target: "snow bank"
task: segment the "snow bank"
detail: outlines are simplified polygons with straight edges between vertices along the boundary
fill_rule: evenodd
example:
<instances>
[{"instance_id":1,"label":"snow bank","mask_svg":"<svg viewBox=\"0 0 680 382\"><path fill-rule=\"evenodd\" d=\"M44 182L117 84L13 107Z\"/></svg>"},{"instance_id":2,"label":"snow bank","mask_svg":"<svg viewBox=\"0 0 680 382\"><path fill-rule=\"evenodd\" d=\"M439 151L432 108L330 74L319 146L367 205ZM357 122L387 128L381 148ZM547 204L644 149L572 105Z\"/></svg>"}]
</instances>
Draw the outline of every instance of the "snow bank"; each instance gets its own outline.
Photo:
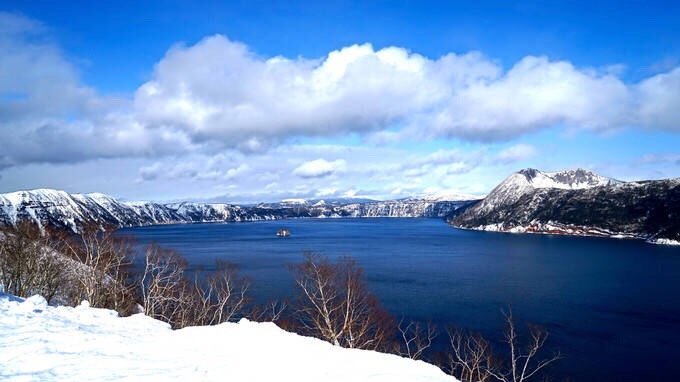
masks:
<instances>
[{"instance_id":1,"label":"snow bank","mask_svg":"<svg viewBox=\"0 0 680 382\"><path fill-rule=\"evenodd\" d=\"M286 332L271 323L256 323L245 320L209 327L193 327L172 331L167 324L142 315L120 318L113 311L91 308L85 303L76 308L47 306L43 297L35 296L25 300L0 293L0 380L81 381L129 380L262 381L357 381L414 382L456 381L432 365L392 355L360 350L338 348L319 340Z\"/></svg>"}]
</instances>

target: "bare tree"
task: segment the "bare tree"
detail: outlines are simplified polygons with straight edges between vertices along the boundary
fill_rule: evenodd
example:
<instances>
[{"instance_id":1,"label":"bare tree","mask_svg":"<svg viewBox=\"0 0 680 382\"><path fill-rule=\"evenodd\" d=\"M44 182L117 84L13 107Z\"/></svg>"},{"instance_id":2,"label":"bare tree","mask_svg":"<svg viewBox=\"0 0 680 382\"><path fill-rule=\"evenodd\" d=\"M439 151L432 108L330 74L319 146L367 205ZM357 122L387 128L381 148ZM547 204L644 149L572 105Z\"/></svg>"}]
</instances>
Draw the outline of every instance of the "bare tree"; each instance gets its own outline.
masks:
<instances>
[{"instance_id":1,"label":"bare tree","mask_svg":"<svg viewBox=\"0 0 680 382\"><path fill-rule=\"evenodd\" d=\"M278 323L283 317L288 307L288 302L285 300L280 301L278 300L274 300L262 305L255 305L252 309L248 316L249 319L254 321L261 322L271 322Z\"/></svg>"},{"instance_id":2,"label":"bare tree","mask_svg":"<svg viewBox=\"0 0 680 382\"><path fill-rule=\"evenodd\" d=\"M300 295L296 313L304 332L325 340L338 346L376 350L386 349L392 339L393 321L390 315L380 307L377 299L368 290L361 270L351 258L343 258L334 263L315 254L305 253L303 263L293 266L293 270Z\"/></svg>"},{"instance_id":3,"label":"bare tree","mask_svg":"<svg viewBox=\"0 0 680 382\"><path fill-rule=\"evenodd\" d=\"M522 382L529 381L538 376L541 371L554 362L562 358L559 352L547 358L536 360L548 337L548 332L539 326L528 324L529 340L524 346L520 344L520 339L516 330L512 312L509 308L508 311L502 311L505 319L504 341L507 345L507 361L503 362L494 356L488 341L480 335L458 330L449 330L450 345L449 362L449 372L463 382L484 381L493 379L503 382Z\"/></svg>"},{"instance_id":4,"label":"bare tree","mask_svg":"<svg viewBox=\"0 0 680 382\"><path fill-rule=\"evenodd\" d=\"M483 382L491 379L494 372L499 368L499 364L493 356L489 342L480 335L456 329L448 329L450 348L448 355L448 367L449 373L457 378L462 382Z\"/></svg>"},{"instance_id":5,"label":"bare tree","mask_svg":"<svg viewBox=\"0 0 680 382\"><path fill-rule=\"evenodd\" d=\"M197 273L194 278L195 296L197 304L196 310L197 315L195 324L200 325L214 325L230 321L241 313L244 309L248 301L247 296L247 291L249 287L249 282L244 278L239 276L235 265L221 260L217 260L215 272L205 277L204 283Z\"/></svg>"},{"instance_id":6,"label":"bare tree","mask_svg":"<svg viewBox=\"0 0 680 382\"><path fill-rule=\"evenodd\" d=\"M398 329L401 341L398 354L415 360L422 359L423 353L432 346L432 341L437 337L436 327L430 323L424 324L410 320L406 325L403 319L398 323Z\"/></svg>"},{"instance_id":7,"label":"bare tree","mask_svg":"<svg viewBox=\"0 0 680 382\"><path fill-rule=\"evenodd\" d=\"M513 310L502 311L506 322L505 341L508 345L510 353L510 370L503 373L491 373L495 378L504 382L521 382L529 380L546 367L556 361L562 358L559 352L553 354L551 357L539 360L534 359L543 347L549 335L547 331L539 326L530 324L528 325L529 337L528 343L523 348L519 343L518 334L516 331L512 311Z\"/></svg>"},{"instance_id":8,"label":"bare tree","mask_svg":"<svg viewBox=\"0 0 680 382\"><path fill-rule=\"evenodd\" d=\"M229 321L241 314L248 301L246 293L250 283L239 275L235 266L218 260L215 272L209 275L198 272L194 273L192 281L187 276L187 261L175 251L164 249L156 245L150 245L145 252L145 265L139 283L142 304L146 315L168 322L175 328L199 325L213 325Z\"/></svg>"},{"instance_id":9,"label":"bare tree","mask_svg":"<svg viewBox=\"0 0 680 382\"><path fill-rule=\"evenodd\" d=\"M0 284L6 292L17 296L26 297L35 294L40 294L49 302L59 293L63 294L65 285L64 264L62 260L49 249L48 242L37 226L28 222L21 222L15 227L3 227L0 231Z\"/></svg>"},{"instance_id":10,"label":"bare tree","mask_svg":"<svg viewBox=\"0 0 680 382\"><path fill-rule=\"evenodd\" d=\"M181 327L189 320L187 309L191 302L188 296L190 292L190 287L184 278L184 271L187 265L185 260L174 251L163 249L153 243L146 248L144 268L139 283L142 304L145 315L170 323L174 327Z\"/></svg>"},{"instance_id":11,"label":"bare tree","mask_svg":"<svg viewBox=\"0 0 680 382\"><path fill-rule=\"evenodd\" d=\"M77 292L73 298L85 299L94 307L110 308L122 313L130 312L133 304L133 288L130 282L128 271L132 263L133 243L131 239L117 235L112 227L103 228L97 224L91 223L82 227L80 234L74 236L67 232L51 233L52 243L62 253L84 265L72 270L73 275L77 281Z\"/></svg>"}]
</instances>

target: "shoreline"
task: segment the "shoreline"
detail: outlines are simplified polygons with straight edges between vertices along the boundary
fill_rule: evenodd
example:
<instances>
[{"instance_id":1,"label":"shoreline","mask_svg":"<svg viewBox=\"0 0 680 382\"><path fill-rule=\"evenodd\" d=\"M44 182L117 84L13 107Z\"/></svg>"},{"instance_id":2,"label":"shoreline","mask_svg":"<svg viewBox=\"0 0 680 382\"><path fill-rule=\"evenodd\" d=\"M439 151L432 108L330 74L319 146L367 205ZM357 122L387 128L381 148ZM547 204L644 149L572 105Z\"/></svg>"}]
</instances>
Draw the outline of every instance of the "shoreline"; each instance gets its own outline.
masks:
<instances>
[{"instance_id":1,"label":"shoreline","mask_svg":"<svg viewBox=\"0 0 680 382\"><path fill-rule=\"evenodd\" d=\"M562 226L551 223L546 223L551 227L545 228L536 225L524 226L515 226L508 228L503 228L500 223L470 227L455 225L449 222L452 227L465 230L502 233L513 234L531 234L578 237L597 237L614 239L633 240L640 240L650 244L672 246L680 246L680 241L666 238L656 238L633 233L613 232L602 228L582 226Z\"/></svg>"}]
</instances>

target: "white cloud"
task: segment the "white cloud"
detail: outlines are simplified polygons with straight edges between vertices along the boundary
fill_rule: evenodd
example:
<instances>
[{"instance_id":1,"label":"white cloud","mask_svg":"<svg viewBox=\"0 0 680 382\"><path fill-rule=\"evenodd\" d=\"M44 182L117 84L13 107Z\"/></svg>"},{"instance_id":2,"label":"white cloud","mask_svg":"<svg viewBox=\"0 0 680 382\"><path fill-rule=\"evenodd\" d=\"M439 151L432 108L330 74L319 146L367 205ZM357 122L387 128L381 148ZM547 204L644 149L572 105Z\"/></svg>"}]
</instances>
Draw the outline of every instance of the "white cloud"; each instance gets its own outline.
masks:
<instances>
[{"instance_id":1,"label":"white cloud","mask_svg":"<svg viewBox=\"0 0 680 382\"><path fill-rule=\"evenodd\" d=\"M154 156L191 150L192 143L187 140L183 132L164 129L153 130L137 122L129 98L102 96L94 89L82 83L79 77L77 67L67 59L57 45L50 39L42 25L26 17L0 12L0 98L0 132L3 142L0 152L0 168L30 163L74 163L96 158L108 158L134 156Z\"/></svg>"},{"instance_id":2,"label":"white cloud","mask_svg":"<svg viewBox=\"0 0 680 382\"><path fill-rule=\"evenodd\" d=\"M351 132L360 132L381 129L427 107L445 95L446 87L426 75L432 62L425 58L400 48L388 48L376 51L368 44L350 46L331 52L321 60L289 59L283 57L259 58L245 46L220 35L204 38L193 46L179 46L172 48L156 66L152 79L140 87L135 96L135 104L138 117L147 126L173 128L187 133L196 141L215 140L232 147L242 146L249 142L255 142L257 147L296 135L319 136L336 136Z\"/></svg>"},{"instance_id":3,"label":"white cloud","mask_svg":"<svg viewBox=\"0 0 680 382\"><path fill-rule=\"evenodd\" d=\"M659 96L668 102L680 96L673 72L656 76L636 85L626 85L613 70L580 69L565 61L551 61L546 57L526 56L507 71L477 52L460 55L450 54L434 60L394 46L377 50L368 44L345 47L317 60L258 57L245 46L220 35L208 37L193 46L176 46L157 65L152 79L137 90L135 105L141 119L147 126L166 126L185 132L195 141L215 140L232 147L240 147L254 141L258 148L295 136L337 136L352 132L367 133L372 142L389 143L399 139L453 137L476 141L492 141L509 139L528 132L559 125L579 129L612 130L644 122L651 127L667 128L668 122L675 120L675 105L652 107ZM395 126L407 126L400 131L386 130Z\"/></svg>"},{"instance_id":4,"label":"white cloud","mask_svg":"<svg viewBox=\"0 0 680 382\"><path fill-rule=\"evenodd\" d=\"M456 162L446 166L446 174L449 175L462 174L470 172L476 165L471 163L465 162Z\"/></svg>"},{"instance_id":5,"label":"white cloud","mask_svg":"<svg viewBox=\"0 0 680 382\"><path fill-rule=\"evenodd\" d=\"M637 93L639 116L638 122L644 127L655 127L665 129L671 131L680 132L680 66L666 73L659 74L645 80L635 87Z\"/></svg>"},{"instance_id":6,"label":"white cloud","mask_svg":"<svg viewBox=\"0 0 680 382\"><path fill-rule=\"evenodd\" d=\"M299 135L336 135L349 132L377 130L374 139L388 141L396 136L394 132L380 131L398 122L411 126L409 134L424 137L460 137L473 140L494 140L510 138L526 132L560 124L589 129L608 129L624 127L641 119L635 106L638 97L648 98L665 86L672 95L680 93L666 78L650 79L641 84L644 94L626 85L610 70L599 72L589 69L579 69L565 61L551 61L545 57L527 56L507 71L477 53L459 56L451 54L434 60L394 47L376 50L369 45L351 46L331 53L322 60L291 60L280 57L268 59L258 58L243 45L217 35L205 39L192 47L175 47L157 66L154 79L141 87L135 100L149 124L175 124L197 139L226 138L237 141L254 139L263 142ZM662 109L643 112L654 116L666 116L673 110ZM644 118L655 126L655 119Z\"/></svg>"},{"instance_id":7,"label":"white cloud","mask_svg":"<svg viewBox=\"0 0 680 382\"><path fill-rule=\"evenodd\" d=\"M49 30L31 19L0 12L0 165L4 184L23 184L24 172L30 170L36 187L45 186L45 169L52 165L50 184L79 184L89 177L102 176L95 159L116 170L116 163L126 163L117 174L132 179L128 181L156 196L174 193L210 195L225 191L232 197L243 195L253 201L282 197L334 197L348 194L380 196L416 192L428 187L445 189L469 187L468 192L483 192L498 180L501 164L530 159L538 150L523 143L498 150L502 143L528 133L557 126L576 131L616 131L623 128L656 129L680 133L680 68L675 67L635 83L623 82L619 65L596 69L576 67L570 62L528 55L507 68L477 52L429 58L399 47L376 49L369 44L346 46L318 58L260 57L243 44L219 35L207 37L194 44L175 46L159 59L149 78L132 94L111 97L82 82L77 67L49 36ZM69 169L86 169L88 177ZM87 186L94 191L105 181ZM673 155L665 162L675 166ZM433 152L433 147L447 147Z\"/></svg>"},{"instance_id":8,"label":"white cloud","mask_svg":"<svg viewBox=\"0 0 680 382\"><path fill-rule=\"evenodd\" d=\"M238 163L234 158L228 155L221 154L212 156L184 156L182 160L177 162L173 161L162 162L158 161L139 169L139 177L138 182L149 181L153 181L159 179L173 180L186 179L196 181L225 181L235 179L251 170L251 166L243 162Z\"/></svg>"},{"instance_id":9,"label":"white cloud","mask_svg":"<svg viewBox=\"0 0 680 382\"><path fill-rule=\"evenodd\" d=\"M315 178L328 176L344 169L346 164L345 160L340 159L330 162L324 159L318 159L306 162L297 167L293 170L293 174L303 178Z\"/></svg>"},{"instance_id":10,"label":"white cloud","mask_svg":"<svg viewBox=\"0 0 680 382\"><path fill-rule=\"evenodd\" d=\"M162 171L162 163L156 162L150 165L141 167L139 170L139 175L141 177L137 180L140 182L145 181L152 181L158 178Z\"/></svg>"},{"instance_id":11,"label":"white cloud","mask_svg":"<svg viewBox=\"0 0 680 382\"><path fill-rule=\"evenodd\" d=\"M454 149L440 149L424 156L417 156L405 161L398 169L402 171L404 176L414 178L423 176L427 174L438 173L443 176L448 175L456 175L470 172L484 161L484 150L465 151Z\"/></svg>"},{"instance_id":12,"label":"white cloud","mask_svg":"<svg viewBox=\"0 0 680 382\"><path fill-rule=\"evenodd\" d=\"M534 146L527 144L516 144L505 149L499 152L496 158L498 162L503 163L510 163L514 162L528 159L536 155L538 151Z\"/></svg>"},{"instance_id":13,"label":"white cloud","mask_svg":"<svg viewBox=\"0 0 680 382\"><path fill-rule=\"evenodd\" d=\"M460 55L452 53L432 59L395 46L376 50L369 44L347 46L316 59L257 56L245 45L220 35L207 37L192 45L176 45L158 61L149 80L131 96L107 97L81 82L77 69L47 34L48 30L32 19L0 12L0 130L6 143L0 152L0 166L7 167L29 163L71 163L98 158L137 157L157 158L169 155L212 154L234 149L247 153L261 153L280 143L302 137L342 137L355 132L366 140L388 144L400 140L423 140L453 137L471 141L503 141L533 131L562 125L572 129L615 130L632 126L680 131L680 67L633 84L623 83L616 70L579 68L567 61L554 61L546 57L526 56L507 70L476 51Z\"/></svg>"},{"instance_id":14,"label":"white cloud","mask_svg":"<svg viewBox=\"0 0 680 382\"><path fill-rule=\"evenodd\" d=\"M417 121L418 125L427 125L426 134L431 137L456 137L472 140L494 141L512 138L531 131L563 124L572 128L604 130L626 126L632 119L630 112L632 100L629 89L620 79L611 74L579 69L565 61L551 61L545 57L526 56L505 73L499 71L497 76L478 79L463 86L451 86L451 95L441 108L423 116Z\"/></svg>"}]
</instances>

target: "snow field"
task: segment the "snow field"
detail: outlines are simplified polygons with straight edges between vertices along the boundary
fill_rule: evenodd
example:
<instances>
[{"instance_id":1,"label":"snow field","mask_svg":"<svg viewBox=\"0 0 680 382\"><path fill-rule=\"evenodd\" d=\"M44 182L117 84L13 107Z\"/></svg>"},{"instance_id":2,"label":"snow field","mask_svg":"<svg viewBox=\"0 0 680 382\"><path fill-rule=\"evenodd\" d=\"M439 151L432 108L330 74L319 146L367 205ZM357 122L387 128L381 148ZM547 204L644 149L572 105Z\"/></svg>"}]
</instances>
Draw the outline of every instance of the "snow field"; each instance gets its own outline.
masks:
<instances>
[{"instance_id":1,"label":"snow field","mask_svg":"<svg viewBox=\"0 0 680 382\"><path fill-rule=\"evenodd\" d=\"M91 308L86 302L75 308L48 306L42 297L34 296L25 300L0 293L0 381L129 381L146 380L171 381L175 380L200 381L348 381L423 382L456 381L433 365L393 355L363 350L339 348L320 340L283 331L272 323L257 323L246 320L207 327L190 327L173 331L167 324L139 314L124 318L118 317L115 311Z\"/></svg>"}]
</instances>

